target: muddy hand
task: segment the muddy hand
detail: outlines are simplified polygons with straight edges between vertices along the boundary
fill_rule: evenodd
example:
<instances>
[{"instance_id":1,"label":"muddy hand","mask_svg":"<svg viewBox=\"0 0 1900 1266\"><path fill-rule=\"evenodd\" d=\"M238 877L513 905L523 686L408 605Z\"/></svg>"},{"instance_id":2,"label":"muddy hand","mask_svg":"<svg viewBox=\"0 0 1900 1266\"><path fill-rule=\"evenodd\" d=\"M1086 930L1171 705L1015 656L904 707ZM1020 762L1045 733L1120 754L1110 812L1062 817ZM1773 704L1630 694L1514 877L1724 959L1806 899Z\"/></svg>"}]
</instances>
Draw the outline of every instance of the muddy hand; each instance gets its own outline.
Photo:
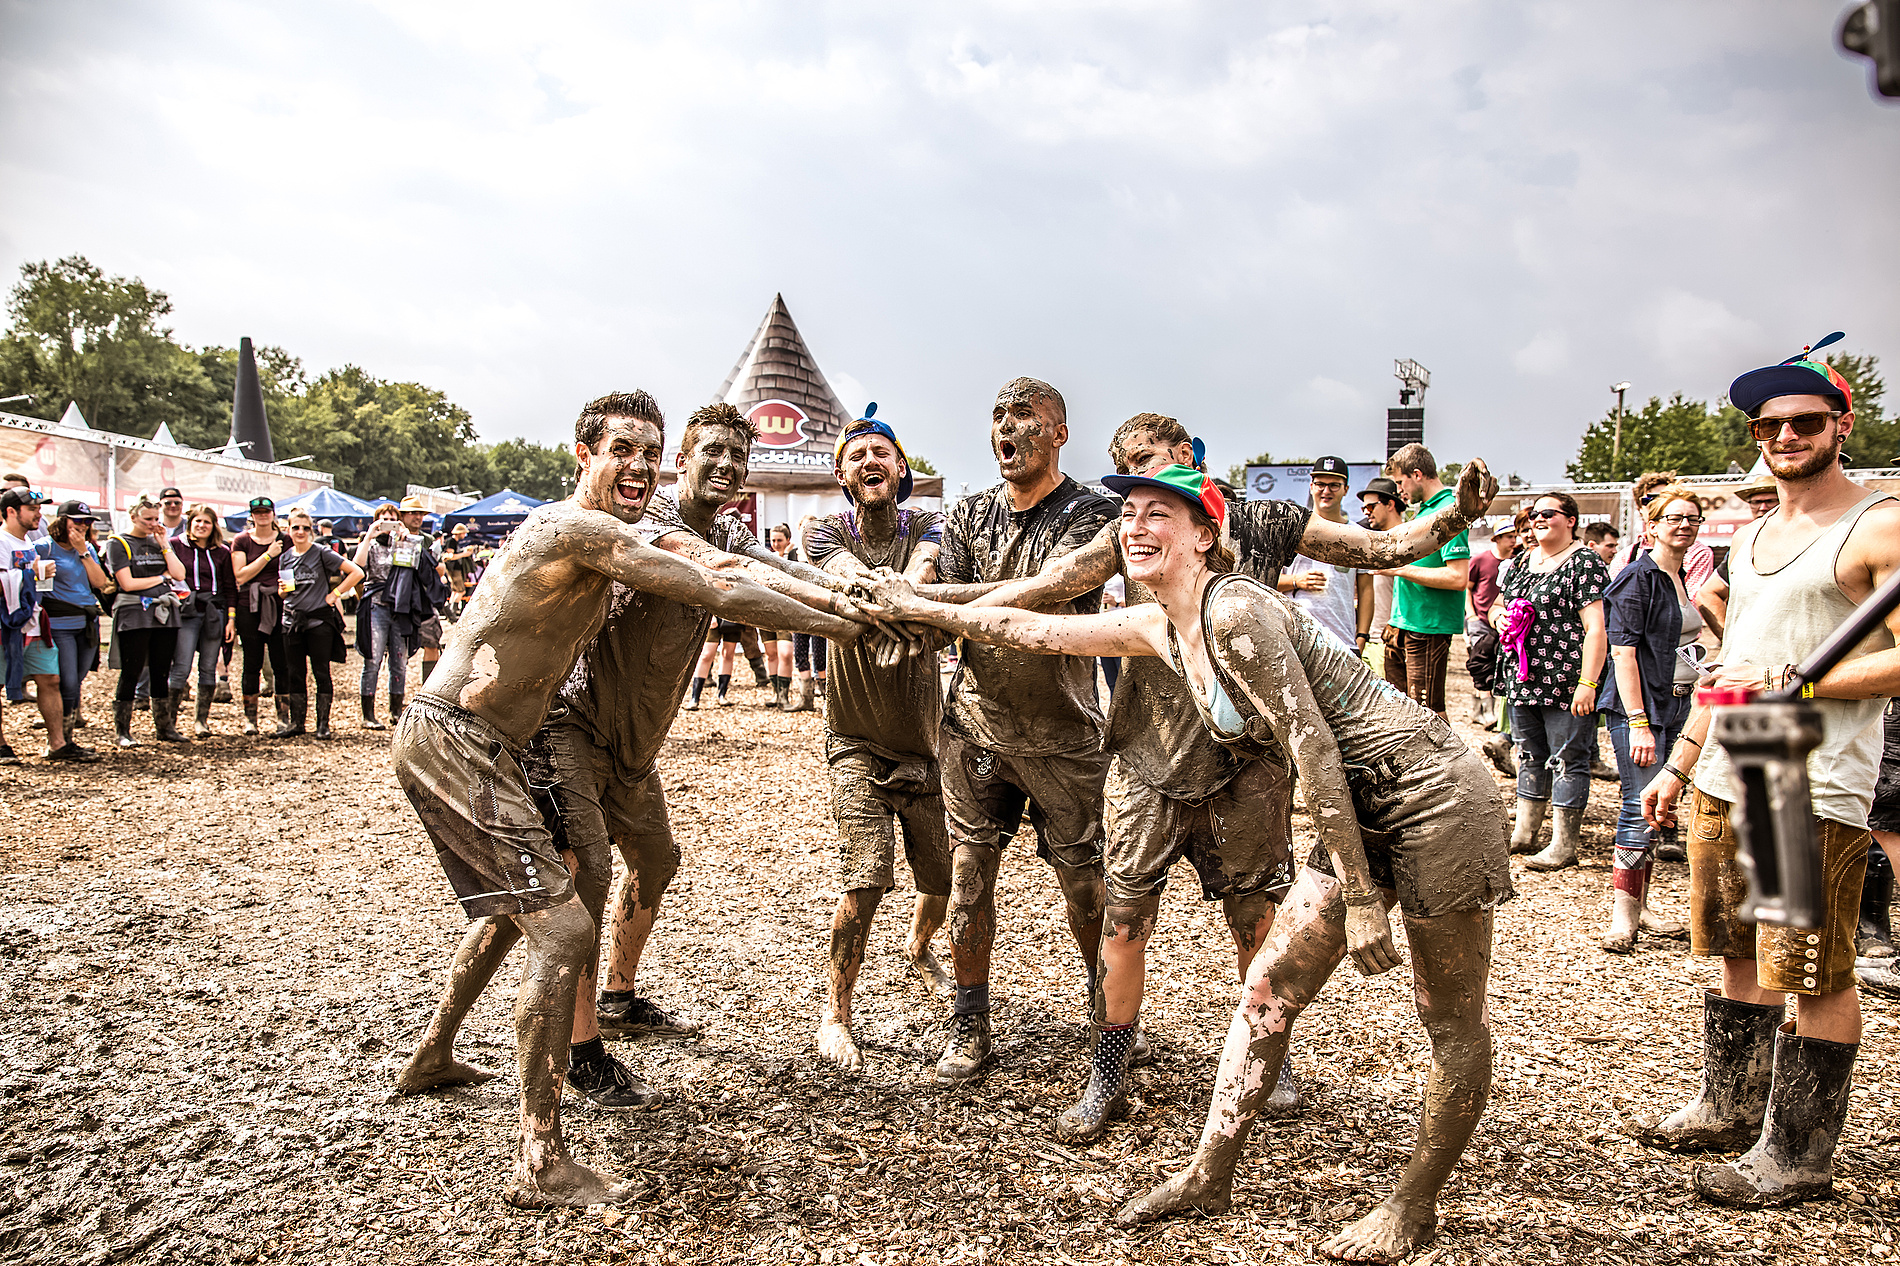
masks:
<instances>
[{"instance_id":1,"label":"muddy hand","mask_svg":"<svg viewBox=\"0 0 1900 1266\"><path fill-rule=\"evenodd\" d=\"M1498 492L1498 482L1481 458L1474 458L1462 468L1457 485L1457 507L1460 515L1473 521L1485 513Z\"/></svg>"},{"instance_id":2,"label":"muddy hand","mask_svg":"<svg viewBox=\"0 0 1900 1266\"><path fill-rule=\"evenodd\" d=\"M1356 968L1364 975L1370 977L1400 966L1401 960L1396 949L1388 914L1381 902L1364 905L1349 905L1345 916L1348 950Z\"/></svg>"}]
</instances>

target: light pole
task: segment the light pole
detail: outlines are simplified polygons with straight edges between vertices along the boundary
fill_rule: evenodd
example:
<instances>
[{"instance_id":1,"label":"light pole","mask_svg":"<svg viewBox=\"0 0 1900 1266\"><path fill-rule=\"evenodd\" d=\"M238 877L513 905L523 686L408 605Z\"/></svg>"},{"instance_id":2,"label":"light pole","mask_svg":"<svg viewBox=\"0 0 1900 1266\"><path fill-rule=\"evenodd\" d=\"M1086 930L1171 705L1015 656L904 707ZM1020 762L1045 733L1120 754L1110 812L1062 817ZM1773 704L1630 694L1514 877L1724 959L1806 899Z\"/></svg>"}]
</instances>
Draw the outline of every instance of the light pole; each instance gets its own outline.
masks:
<instances>
[{"instance_id":1,"label":"light pole","mask_svg":"<svg viewBox=\"0 0 1900 1266\"><path fill-rule=\"evenodd\" d=\"M1624 414L1625 394L1631 387L1631 382L1625 381L1613 385L1611 389L1616 395L1617 399L1613 445L1612 470L1613 475L1620 457L1620 442Z\"/></svg>"}]
</instances>

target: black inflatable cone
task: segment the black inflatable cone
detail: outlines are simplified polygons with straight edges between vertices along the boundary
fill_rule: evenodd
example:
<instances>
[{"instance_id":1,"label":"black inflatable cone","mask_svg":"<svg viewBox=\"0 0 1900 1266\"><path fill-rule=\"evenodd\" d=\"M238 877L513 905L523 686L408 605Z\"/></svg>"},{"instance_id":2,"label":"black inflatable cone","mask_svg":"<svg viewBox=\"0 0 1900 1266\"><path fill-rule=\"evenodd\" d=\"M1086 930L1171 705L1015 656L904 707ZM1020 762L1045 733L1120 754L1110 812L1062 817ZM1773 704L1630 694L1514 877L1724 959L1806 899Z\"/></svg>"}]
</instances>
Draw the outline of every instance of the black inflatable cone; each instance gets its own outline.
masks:
<instances>
[{"instance_id":1,"label":"black inflatable cone","mask_svg":"<svg viewBox=\"0 0 1900 1266\"><path fill-rule=\"evenodd\" d=\"M243 336L240 341L238 368L235 388L230 439L244 457L255 461L274 462L274 451L251 339Z\"/></svg>"}]
</instances>

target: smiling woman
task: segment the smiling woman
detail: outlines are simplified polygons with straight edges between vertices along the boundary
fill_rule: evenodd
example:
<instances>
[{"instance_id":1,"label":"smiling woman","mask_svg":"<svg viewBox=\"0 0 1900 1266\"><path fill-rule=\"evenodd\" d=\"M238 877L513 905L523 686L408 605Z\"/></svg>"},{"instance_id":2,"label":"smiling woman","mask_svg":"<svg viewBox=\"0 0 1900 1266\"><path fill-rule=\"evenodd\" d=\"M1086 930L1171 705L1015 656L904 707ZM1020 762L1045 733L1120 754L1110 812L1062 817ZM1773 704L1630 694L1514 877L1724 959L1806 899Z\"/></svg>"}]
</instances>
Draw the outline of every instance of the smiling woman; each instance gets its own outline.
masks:
<instances>
[{"instance_id":1,"label":"smiling woman","mask_svg":"<svg viewBox=\"0 0 1900 1266\"><path fill-rule=\"evenodd\" d=\"M1482 1114L1489 1087L1491 1047L1484 1006L1494 907L1512 895L1503 821L1488 773L1442 720L1375 678L1359 657L1266 585L1232 571L1233 557L1222 537L1227 504L1206 474L1173 464L1148 475L1112 475L1103 481L1125 497L1119 534L1129 579L1149 587L1157 601L1094 615L1046 615L1010 608L952 607L918 598L900 579L874 581L875 596L893 615L936 625L966 638L1050 654L1159 656L1180 675L1208 733L1241 758L1288 760L1297 767L1321 842L1251 966L1223 1057L1201 1146L1187 1170L1121 1211L1128 1225L1183 1209L1225 1211L1243 1141L1278 1080L1294 1018L1347 953L1366 975L1399 965L1387 910L1397 904L1407 924L1420 1017L1433 1041L1434 1061L1416 1148L1395 1195L1321 1248L1330 1255L1395 1259L1428 1240L1436 1226L1435 1199ZM1099 1055L1088 1098L1113 1095L1126 1067L1103 1069Z\"/></svg>"}]
</instances>

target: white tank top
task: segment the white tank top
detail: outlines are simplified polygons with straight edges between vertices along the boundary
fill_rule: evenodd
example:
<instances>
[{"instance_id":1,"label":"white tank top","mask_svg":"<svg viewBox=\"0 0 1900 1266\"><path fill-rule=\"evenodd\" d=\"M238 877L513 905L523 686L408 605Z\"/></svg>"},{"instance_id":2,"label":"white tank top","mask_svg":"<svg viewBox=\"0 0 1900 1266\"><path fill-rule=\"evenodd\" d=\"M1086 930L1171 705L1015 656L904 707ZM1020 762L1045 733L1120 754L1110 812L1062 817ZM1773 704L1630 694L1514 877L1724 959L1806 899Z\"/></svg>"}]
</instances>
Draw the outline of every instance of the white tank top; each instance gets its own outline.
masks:
<instances>
[{"instance_id":1,"label":"white tank top","mask_svg":"<svg viewBox=\"0 0 1900 1266\"><path fill-rule=\"evenodd\" d=\"M1724 646L1734 648L1735 659L1769 668L1803 661L1857 606L1841 590L1836 578L1837 557L1855 523L1868 508L1889 497L1878 492L1868 495L1775 572L1761 573L1753 566L1753 546L1763 520L1746 525L1736 534L1729 558L1730 594ZM1809 775L1816 816L1866 830L1882 748L1880 718L1886 699L1848 700L1817 698L1811 701L1823 717L1824 741L1809 757ZM1710 795L1734 804L1740 794L1731 765L1719 746L1711 742L1704 750L1694 772L1695 786ZM1894 639L1884 624L1850 653L1850 659L1893 647Z\"/></svg>"}]
</instances>

